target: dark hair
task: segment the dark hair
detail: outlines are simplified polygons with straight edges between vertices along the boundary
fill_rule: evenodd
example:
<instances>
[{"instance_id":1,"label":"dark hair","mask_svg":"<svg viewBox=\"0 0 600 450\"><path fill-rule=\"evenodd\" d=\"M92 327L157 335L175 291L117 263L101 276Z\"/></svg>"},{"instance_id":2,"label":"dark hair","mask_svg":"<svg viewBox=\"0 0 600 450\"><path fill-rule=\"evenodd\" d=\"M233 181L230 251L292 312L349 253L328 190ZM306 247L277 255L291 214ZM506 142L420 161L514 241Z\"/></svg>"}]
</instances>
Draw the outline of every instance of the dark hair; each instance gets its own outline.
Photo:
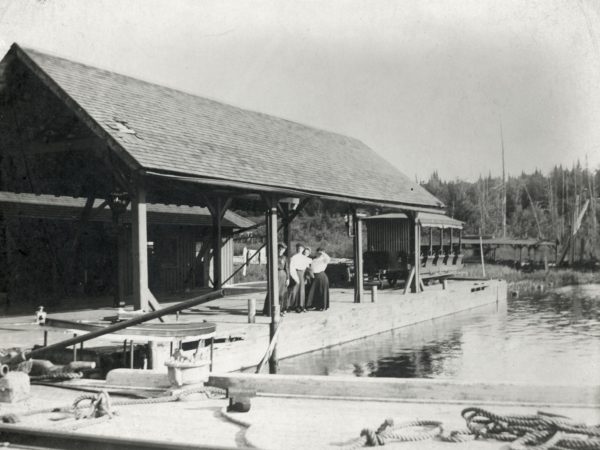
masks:
<instances>
[{"instance_id":1,"label":"dark hair","mask_svg":"<svg viewBox=\"0 0 600 450\"><path fill-rule=\"evenodd\" d=\"M296 250L297 250L302 247L302 248L306 248L305 247L302 243L297 243L296 246Z\"/></svg>"},{"instance_id":2,"label":"dark hair","mask_svg":"<svg viewBox=\"0 0 600 450\"><path fill-rule=\"evenodd\" d=\"M324 248L322 247L318 247L316 251L317 252L324 252Z\"/></svg>"}]
</instances>

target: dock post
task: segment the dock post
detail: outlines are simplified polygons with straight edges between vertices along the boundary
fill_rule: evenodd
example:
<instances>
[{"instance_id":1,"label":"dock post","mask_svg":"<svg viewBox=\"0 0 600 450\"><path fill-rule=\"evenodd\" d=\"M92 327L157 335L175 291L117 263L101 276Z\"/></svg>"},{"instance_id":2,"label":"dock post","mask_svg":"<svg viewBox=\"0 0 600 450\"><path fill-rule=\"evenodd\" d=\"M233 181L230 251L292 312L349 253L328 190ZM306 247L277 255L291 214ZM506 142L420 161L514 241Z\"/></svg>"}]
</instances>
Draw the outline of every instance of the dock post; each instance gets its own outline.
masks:
<instances>
[{"instance_id":1,"label":"dock post","mask_svg":"<svg viewBox=\"0 0 600 450\"><path fill-rule=\"evenodd\" d=\"M278 202L276 198L272 197L265 197L268 209L266 216L267 234L267 276L268 298L271 316L270 329L270 341L273 345L273 349L269 361L269 374L276 374L278 370L277 346L275 341L280 320L280 316L278 276L278 229L277 221L278 209Z\"/></svg>"},{"instance_id":2,"label":"dock post","mask_svg":"<svg viewBox=\"0 0 600 450\"><path fill-rule=\"evenodd\" d=\"M421 291L420 263L421 264L420 258L421 242L421 229L420 224L418 218L418 213L414 213L413 220L413 240L414 248L414 283L411 287L411 292L416 293Z\"/></svg>"},{"instance_id":3,"label":"dock post","mask_svg":"<svg viewBox=\"0 0 600 450\"><path fill-rule=\"evenodd\" d=\"M133 369L134 367L134 341L132 340L130 340L129 351L129 358L130 368Z\"/></svg>"},{"instance_id":4,"label":"dock post","mask_svg":"<svg viewBox=\"0 0 600 450\"><path fill-rule=\"evenodd\" d=\"M254 323L256 322L255 318L256 312L256 300L255 298L251 298L249 299L248 300L248 323Z\"/></svg>"},{"instance_id":5,"label":"dock post","mask_svg":"<svg viewBox=\"0 0 600 450\"><path fill-rule=\"evenodd\" d=\"M144 187L141 184L141 180L138 180L136 191L132 197L132 235L133 241L132 245L133 253L133 304L134 310L142 310L146 312L149 310L148 299L146 293L148 289L147 240L146 192Z\"/></svg>"},{"instance_id":6,"label":"dock post","mask_svg":"<svg viewBox=\"0 0 600 450\"><path fill-rule=\"evenodd\" d=\"M377 297L377 293L378 289L376 285L373 285L371 288L371 301L372 303L376 303Z\"/></svg>"},{"instance_id":7,"label":"dock post","mask_svg":"<svg viewBox=\"0 0 600 450\"><path fill-rule=\"evenodd\" d=\"M77 344L74 344L73 347L73 360L74 362L77 361ZM77 337L77 334L73 334L73 337Z\"/></svg>"},{"instance_id":8,"label":"dock post","mask_svg":"<svg viewBox=\"0 0 600 450\"><path fill-rule=\"evenodd\" d=\"M360 216L354 207L353 212L354 240L354 265L355 269L354 298L354 303L361 303L363 295L363 271L362 248L362 221Z\"/></svg>"}]
</instances>

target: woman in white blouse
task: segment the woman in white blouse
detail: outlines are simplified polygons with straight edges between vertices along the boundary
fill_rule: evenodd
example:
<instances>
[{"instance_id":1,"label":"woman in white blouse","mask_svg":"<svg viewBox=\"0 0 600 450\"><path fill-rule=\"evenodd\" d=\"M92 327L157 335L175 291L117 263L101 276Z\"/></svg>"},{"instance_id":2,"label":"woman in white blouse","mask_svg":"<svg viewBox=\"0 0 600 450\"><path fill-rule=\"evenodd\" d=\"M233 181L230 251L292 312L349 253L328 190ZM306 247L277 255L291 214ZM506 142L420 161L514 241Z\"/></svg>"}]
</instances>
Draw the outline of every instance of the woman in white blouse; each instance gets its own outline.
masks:
<instances>
[{"instance_id":1,"label":"woman in white blouse","mask_svg":"<svg viewBox=\"0 0 600 450\"><path fill-rule=\"evenodd\" d=\"M329 308L329 281L325 271L331 259L324 251L321 247L317 249L317 256L312 261L311 268L314 275L314 279L309 290L307 298L307 305L318 310L325 310Z\"/></svg>"}]
</instances>

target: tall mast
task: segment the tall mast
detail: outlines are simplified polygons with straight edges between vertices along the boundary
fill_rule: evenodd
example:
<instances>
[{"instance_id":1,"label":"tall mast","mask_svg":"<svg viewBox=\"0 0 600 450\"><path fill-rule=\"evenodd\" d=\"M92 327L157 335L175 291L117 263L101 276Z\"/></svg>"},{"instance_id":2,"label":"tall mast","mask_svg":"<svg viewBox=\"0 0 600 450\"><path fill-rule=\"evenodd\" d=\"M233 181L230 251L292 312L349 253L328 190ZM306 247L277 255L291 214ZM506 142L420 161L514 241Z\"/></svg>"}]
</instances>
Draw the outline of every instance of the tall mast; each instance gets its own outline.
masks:
<instances>
[{"instance_id":1,"label":"tall mast","mask_svg":"<svg viewBox=\"0 0 600 450\"><path fill-rule=\"evenodd\" d=\"M503 136L503 131L502 122L500 119L501 148L502 150L502 206L501 210L502 216L502 229L503 237L506 238L506 199L507 191L506 187L505 170L505 154Z\"/></svg>"}]
</instances>

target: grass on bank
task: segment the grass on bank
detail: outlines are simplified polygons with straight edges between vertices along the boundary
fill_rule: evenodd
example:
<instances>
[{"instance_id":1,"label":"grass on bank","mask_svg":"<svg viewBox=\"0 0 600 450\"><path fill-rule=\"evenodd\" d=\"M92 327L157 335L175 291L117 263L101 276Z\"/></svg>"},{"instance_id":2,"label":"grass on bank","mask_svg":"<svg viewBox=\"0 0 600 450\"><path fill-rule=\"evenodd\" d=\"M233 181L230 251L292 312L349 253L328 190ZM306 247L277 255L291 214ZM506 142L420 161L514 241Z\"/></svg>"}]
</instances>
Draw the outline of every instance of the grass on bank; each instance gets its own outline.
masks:
<instances>
[{"instance_id":1,"label":"grass on bank","mask_svg":"<svg viewBox=\"0 0 600 450\"><path fill-rule=\"evenodd\" d=\"M485 265L486 278L495 279L503 279L507 281L509 288L516 289L520 291L530 292L571 285L600 283L600 271L587 271L571 269L567 268L563 269L552 268L546 272L543 270L538 270L530 272L525 272L501 265ZM482 270L479 264L465 265L465 275L471 277L482 277Z\"/></svg>"}]
</instances>

